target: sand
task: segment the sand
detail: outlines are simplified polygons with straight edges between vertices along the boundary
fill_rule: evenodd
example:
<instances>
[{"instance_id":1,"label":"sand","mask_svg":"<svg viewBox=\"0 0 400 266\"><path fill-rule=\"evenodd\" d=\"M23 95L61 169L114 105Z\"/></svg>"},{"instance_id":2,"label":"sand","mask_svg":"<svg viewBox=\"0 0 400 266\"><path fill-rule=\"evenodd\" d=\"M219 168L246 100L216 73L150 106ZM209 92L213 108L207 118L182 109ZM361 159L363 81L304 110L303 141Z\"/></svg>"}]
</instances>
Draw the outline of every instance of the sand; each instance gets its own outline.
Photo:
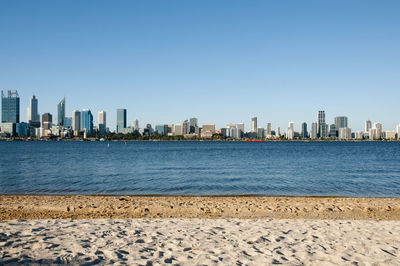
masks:
<instances>
[{"instance_id":1,"label":"sand","mask_svg":"<svg viewBox=\"0 0 400 266\"><path fill-rule=\"evenodd\" d=\"M258 219L263 218L272 219L329 219L352 220L400 220L400 198L355 198L321 197L246 197L242 196L236 197L196 197L174 196L170 197L160 196L70 196L0 195L0 220L23 219L46 219L63 218L80 219L103 218L247 218Z\"/></svg>"},{"instance_id":2,"label":"sand","mask_svg":"<svg viewBox=\"0 0 400 266\"><path fill-rule=\"evenodd\" d=\"M0 223L0 263L47 264L63 263L68 264L98 264L125 263L131 265L150 265L169 264L192 265L268 265L272 264L299 265L400 265L400 221L357 221L284 219L280 220L260 219L95 219L85 220L53 219L51 220L14 220Z\"/></svg>"},{"instance_id":3,"label":"sand","mask_svg":"<svg viewBox=\"0 0 400 266\"><path fill-rule=\"evenodd\" d=\"M106 264L151 265L168 264L191 265L268 265L273 264L296 265L400 265L400 199L293 197L169 197L147 196L44 196L2 195L0 199L0 264Z\"/></svg>"}]
</instances>

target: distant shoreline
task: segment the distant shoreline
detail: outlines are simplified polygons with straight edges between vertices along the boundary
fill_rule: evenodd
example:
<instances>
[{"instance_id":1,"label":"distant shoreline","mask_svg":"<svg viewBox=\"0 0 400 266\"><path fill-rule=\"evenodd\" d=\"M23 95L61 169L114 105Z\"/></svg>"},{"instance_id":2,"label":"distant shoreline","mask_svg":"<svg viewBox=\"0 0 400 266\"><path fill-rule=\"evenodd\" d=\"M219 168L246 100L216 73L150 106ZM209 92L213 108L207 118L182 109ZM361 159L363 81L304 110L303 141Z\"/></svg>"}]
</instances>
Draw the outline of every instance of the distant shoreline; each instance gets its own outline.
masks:
<instances>
[{"instance_id":1,"label":"distant shoreline","mask_svg":"<svg viewBox=\"0 0 400 266\"><path fill-rule=\"evenodd\" d=\"M0 139L0 142L400 142L400 140L354 140L356 139L350 140L333 140L335 139L329 140L288 140L284 139L274 140L246 140L242 139L236 140L231 140L215 139L217 140L209 139L181 139L177 140L169 139L152 139L132 140L126 139L128 140L110 140L88 139Z\"/></svg>"}]
</instances>

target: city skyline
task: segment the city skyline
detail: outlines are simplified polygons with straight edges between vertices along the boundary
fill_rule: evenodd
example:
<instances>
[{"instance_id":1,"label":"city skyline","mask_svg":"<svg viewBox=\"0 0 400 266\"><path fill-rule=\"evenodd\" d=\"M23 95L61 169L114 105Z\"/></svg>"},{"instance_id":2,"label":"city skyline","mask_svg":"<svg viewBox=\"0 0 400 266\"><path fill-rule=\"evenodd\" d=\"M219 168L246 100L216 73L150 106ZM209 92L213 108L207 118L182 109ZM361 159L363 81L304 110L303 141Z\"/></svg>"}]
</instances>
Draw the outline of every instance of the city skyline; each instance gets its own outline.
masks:
<instances>
[{"instance_id":1,"label":"city skyline","mask_svg":"<svg viewBox=\"0 0 400 266\"><path fill-rule=\"evenodd\" d=\"M157 132L162 135L166 135L169 133L176 135L176 128L180 135L191 134L208 138L212 137L218 127L214 124L204 124L200 125L197 118L193 117L180 123L175 122L171 123L160 122L155 124L147 123L140 129L139 122L136 118L130 125L127 119L127 109L121 108L116 109L117 118L115 131L107 126L106 119L106 111L102 110L98 111L98 116L99 120L97 126L92 113L90 109L74 110L71 117L68 117L65 112L66 106L66 100L64 96L57 106L57 123L53 125L56 126L57 135L61 134L62 128L72 128L72 136L80 136L80 131L84 132L85 139L87 134L93 134L95 129L104 134L106 131L126 134L137 130L141 135ZM325 110L318 110L316 120L311 123L311 132L307 130L307 122L301 122L300 130L296 130L294 122L290 120L288 128L283 133L286 139L305 138L320 138L324 139L328 138L351 139L351 138L362 139L366 136L370 139L391 138L400 138L400 124L396 125L394 130L384 130L382 123L378 122L373 123L369 120L365 120L364 131L357 130L353 130L349 125L347 116L336 116L333 123L326 122ZM258 126L258 117L251 117L250 128L246 130L245 123L226 123L224 127L219 127L221 134L226 137L242 138L245 134L250 133L246 137L263 139L282 135L278 125L274 131L270 122L266 123L266 127ZM28 128L21 124L15 124L16 121L24 122L20 120L20 99L18 91L1 91L2 99L2 122L7 122L14 121L15 126L22 132L26 132ZM52 125L52 116L49 112L42 115L42 126L38 112L39 100L33 95L30 99L30 103L27 109L27 117L32 118L24 123L34 130L38 129L38 134L44 134L44 130L49 130ZM1 125L6 127L6 131L10 130L10 125Z\"/></svg>"},{"instance_id":2,"label":"city skyline","mask_svg":"<svg viewBox=\"0 0 400 266\"><path fill-rule=\"evenodd\" d=\"M2 81L0 89L17 89L21 95L21 119L26 120L26 110L31 96L35 94L40 99L39 112L56 114L55 98L58 102L65 96L67 100L66 113L70 117L73 110L88 108L94 113L104 109L109 115L109 128L115 128L116 114L114 109L127 108L129 124L136 119L154 124L164 121L170 123L197 116L205 123L215 122L218 128L228 122L236 123L245 122L248 128L248 117L257 116L259 125L269 122L284 129L289 121L294 121L297 131L300 123L314 121L314 110L327 110L326 119L330 124L335 116L347 115L354 130L362 130L365 120L380 121L385 127L397 124L400 116L397 100L400 96L399 81L400 57L400 34L399 1L387 1L383 4L371 1L353 2L343 1L312 3L289 3L254 1L250 5L246 2L204 2L142 3L123 1L118 4L79 2L68 3L44 1L39 3L6 1L0 4L0 28L4 42L0 43L0 50Z\"/></svg>"}]
</instances>

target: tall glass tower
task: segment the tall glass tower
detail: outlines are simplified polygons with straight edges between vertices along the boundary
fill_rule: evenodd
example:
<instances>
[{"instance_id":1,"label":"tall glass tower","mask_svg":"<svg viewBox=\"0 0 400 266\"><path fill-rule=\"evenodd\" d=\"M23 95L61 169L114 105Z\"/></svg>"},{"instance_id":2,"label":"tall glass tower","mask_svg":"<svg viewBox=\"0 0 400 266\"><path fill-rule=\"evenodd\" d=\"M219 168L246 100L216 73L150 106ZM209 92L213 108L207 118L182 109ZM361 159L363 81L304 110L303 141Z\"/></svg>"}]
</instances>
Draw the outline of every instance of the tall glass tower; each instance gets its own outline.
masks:
<instances>
[{"instance_id":1,"label":"tall glass tower","mask_svg":"<svg viewBox=\"0 0 400 266\"><path fill-rule=\"evenodd\" d=\"M9 90L6 96L2 90L2 94L1 92L2 100L2 117L1 119L2 123L19 123L20 121L20 99L17 91L13 91Z\"/></svg>"},{"instance_id":2,"label":"tall glass tower","mask_svg":"<svg viewBox=\"0 0 400 266\"><path fill-rule=\"evenodd\" d=\"M121 133L126 127L127 123L127 110L125 109L117 109L117 127L116 129L117 133Z\"/></svg>"},{"instance_id":3,"label":"tall glass tower","mask_svg":"<svg viewBox=\"0 0 400 266\"><path fill-rule=\"evenodd\" d=\"M93 116L90 110L88 109L83 109L81 113L81 129L86 132L91 134L92 132L93 134Z\"/></svg>"},{"instance_id":4,"label":"tall glass tower","mask_svg":"<svg viewBox=\"0 0 400 266\"><path fill-rule=\"evenodd\" d=\"M66 125L65 124L65 96L60 102L58 105L58 121L57 125L62 126Z\"/></svg>"}]
</instances>

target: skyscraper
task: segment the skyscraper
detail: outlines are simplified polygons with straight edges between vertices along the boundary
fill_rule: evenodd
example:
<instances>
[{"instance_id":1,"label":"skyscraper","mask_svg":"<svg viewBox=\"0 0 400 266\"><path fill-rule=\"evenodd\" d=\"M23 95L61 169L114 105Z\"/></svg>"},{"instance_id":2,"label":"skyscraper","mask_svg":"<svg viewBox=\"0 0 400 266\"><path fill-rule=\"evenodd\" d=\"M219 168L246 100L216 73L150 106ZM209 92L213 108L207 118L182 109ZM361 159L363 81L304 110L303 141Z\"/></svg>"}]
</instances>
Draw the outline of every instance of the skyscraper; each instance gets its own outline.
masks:
<instances>
[{"instance_id":1,"label":"skyscraper","mask_svg":"<svg viewBox=\"0 0 400 266\"><path fill-rule=\"evenodd\" d=\"M98 120L99 130L99 134L102 135L106 134L106 112L104 111L99 111L98 114Z\"/></svg>"},{"instance_id":2,"label":"skyscraper","mask_svg":"<svg viewBox=\"0 0 400 266\"><path fill-rule=\"evenodd\" d=\"M38 112L38 99L33 95L30 100L30 104L27 109L27 121L28 123L32 121L33 122L40 122L40 116Z\"/></svg>"},{"instance_id":3,"label":"skyscraper","mask_svg":"<svg viewBox=\"0 0 400 266\"><path fill-rule=\"evenodd\" d=\"M334 138L338 137L338 132L336 124L331 124L330 126L329 133L329 137Z\"/></svg>"},{"instance_id":4,"label":"skyscraper","mask_svg":"<svg viewBox=\"0 0 400 266\"><path fill-rule=\"evenodd\" d=\"M311 139L315 139L318 138L318 124L316 123L312 123L311 127L310 136Z\"/></svg>"},{"instance_id":5,"label":"skyscraper","mask_svg":"<svg viewBox=\"0 0 400 266\"><path fill-rule=\"evenodd\" d=\"M323 133L321 128L324 123L326 128L328 126L325 123L325 111L318 111L317 121L317 125L318 129L317 127L318 133L317 131L318 137L323 137L322 134Z\"/></svg>"},{"instance_id":6,"label":"skyscraper","mask_svg":"<svg viewBox=\"0 0 400 266\"><path fill-rule=\"evenodd\" d=\"M49 113L44 113L42 116L42 126L45 130L49 130L51 128L52 124L52 115Z\"/></svg>"},{"instance_id":7,"label":"skyscraper","mask_svg":"<svg viewBox=\"0 0 400 266\"><path fill-rule=\"evenodd\" d=\"M81 130L81 114L79 110L74 110L72 113L72 129L77 132L80 132Z\"/></svg>"},{"instance_id":8,"label":"skyscraper","mask_svg":"<svg viewBox=\"0 0 400 266\"><path fill-rule=\"evenodd\" d=\"M2 123L13 123L15 124L20 122L20 99L17 91L13 91L9 90L7 96L5 95L3 91L2 92L2 117L1 119Z\"/></svg>"},{"instance_id":9,"label":"skyscraper","mask_svg":"<svg viewBox=\"0 0 400 266\"><path fill-rule=\"evenodd\" d=\"M266 137L267 138L271 138L272 134L272 128L271 123L267 123L266 134L265 138Z\"/></svg>"},{"instance_id":10,"label":"skyscraper","mask_svg":"<svg viewBox=\"0 0 400 266\"><path fill-rule=\"evenodd\" d=\"M57 125L62 126L64 126L65 122L64 123L65 117L65 96L60 102L58 105L58 109L57 107L58 113L57 111L58 117L58 121Z\"/></svg>"},{"instance_id":11,"label":"skyscraper","mask_svg":"<svg viewBox=\"0 0 400 266\"><path fill-rule=\"evenodd\" d=\"M289 122L289 126L286 132L286 138L290 140L294 139L294 122Z\"/></svg>"},{"instance_id":12,"label":"skyscraper","mask_svg":"<svg viewBox=\"0 0 400 266\"><path fill-rule=\"evenodd\" d=\"M117 124L116 129L117 133L123 133L124 129L126 128L127 122L127 110L125 109L117 109Z\"/></svg>"},{"instance_id":13,"label":"skyscraper","mask_svg":"<svg viewBox=\"0 0 400 266\"><path fill-rule=\"evenodd\" d=\"M83 109L81 115L81 126L82 130L86 132L87 133L92 134L93 132L93 116L90 110L88 109Z\"/></svg>"},{"instance_id":14,"label":"skyscraper","mask_svg":"<svg viewBox=\"0 0 400 266\"><path fill-rule=\"evenodd\" d=\"M251 120L251 132L256 133L257 131L257 117L252 117Z\"/></svg>"},{"instance_id":15,"label":"skyscraper","mask_svg":"<svg viewBox=\"0 0 400 266\"><path fill-rule=\"evenodd\" d=\"M139 122L137 118L135 121L134 119L133 126L133 130L138 131L139 131L140 127L139 129Z\"/></svg>"},{"instance_id":16,"label":"skyscraper","mask_svg":"<svg viewBox=\"0 0 400 266\"><path fill-rule=\"evenodd\" d=\"M366 133L369 132L372 126L372 122L369 120L367 120L365 124L365 131Z\"/></svg>"},{"instance_id":17,"label":"skyscraper","mask_svg":"<svg viewBox=\"0 0 400 266\"><path fill-rule=\"evenodd\" d=\"M185 120L182 125L182 133L185 134L189 134L190 130L190 126L188 120Z\"/></svg>"},{"instance_id":18,"label":"skyscraper","mask_svg":"<svg viewBox=\"0 0 400 266\"><path fill-rule=\"evenodd\" d=\"M340 117L335 117L335 120L336 130L339 130L341 128L347 128L348 126L348 118L345 116L338 116Z\"/></svg>"},{"instance_id":19,"label":"skyscraper","mask_svg":"<svg viewBox=\"0 0 400 266\"><path fill-rule=\"evenodd\" d=\"M195 133L196 129L198 126L198 119L196 118L190 118L189 122L190 124L189 132L191 133Z\"/></svg>"},{"instance_id":20,"label":"skyscraper","mask_svg":"<svg viewBox=\"0 0 400 266\"><path fill-rule=\"evenodd\" d=\"M303 139L308 138L307 123L303 122L301 125L301 138Z\"/></svg>"}]
</instances>

